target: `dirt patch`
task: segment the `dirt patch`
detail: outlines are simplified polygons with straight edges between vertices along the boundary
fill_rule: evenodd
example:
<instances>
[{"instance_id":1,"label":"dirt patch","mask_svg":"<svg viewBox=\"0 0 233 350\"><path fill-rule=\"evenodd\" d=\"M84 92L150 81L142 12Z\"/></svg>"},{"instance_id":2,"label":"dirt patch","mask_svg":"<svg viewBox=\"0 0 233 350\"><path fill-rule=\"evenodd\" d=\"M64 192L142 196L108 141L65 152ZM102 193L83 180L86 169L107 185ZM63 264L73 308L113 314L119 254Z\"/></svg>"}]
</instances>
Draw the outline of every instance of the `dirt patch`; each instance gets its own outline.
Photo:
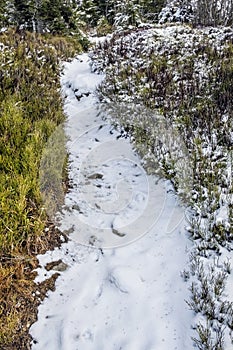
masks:
<instances>
[{"instance_id":1,"label":"dirt patch","mask_svg":"<svg viewBox=\"0 0 233 350\"><path fill-rule=\"evenodd\" d=\"M1 349L8 350L27 350L31 348L30 346L32 339L29 333L29 328L37 319L37 313L38 307L45 297L49 290L55 290L55 282L60 273L55 271L51 277L38 285L34 281L36 274L35 270L39 264L36 255L45 253L48 250L52 250L56 247L59 247L64 241L68 241L67 237L57 229L53 223L47 222L46 232L33 243L27 242L27 252L19 252L13 256L6 256L2 258L0 265L0 281L1 285L0 296L0 326L2 331L0 335ZM59 265L62 262L57 262L51 269ZM7 323L7 329L3 326ZM4 333L4 327L6 330Z\"/></svg>"}]
</instances>

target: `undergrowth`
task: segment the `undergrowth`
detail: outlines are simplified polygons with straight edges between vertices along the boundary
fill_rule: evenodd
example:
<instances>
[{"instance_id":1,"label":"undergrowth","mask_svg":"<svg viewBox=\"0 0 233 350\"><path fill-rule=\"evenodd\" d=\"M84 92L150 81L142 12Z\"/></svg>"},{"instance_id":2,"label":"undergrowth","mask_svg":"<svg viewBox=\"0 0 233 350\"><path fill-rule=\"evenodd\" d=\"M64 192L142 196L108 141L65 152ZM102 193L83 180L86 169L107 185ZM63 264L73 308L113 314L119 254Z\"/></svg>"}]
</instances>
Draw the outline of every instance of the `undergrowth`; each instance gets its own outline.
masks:
<instances>
[{"instance_id":1,"label":"undergrowth","mask_svg":"<svg viewBox=\"0 0 233 350\"><path fill-rule=\"evenodd\" d=\"M66 60L82 50L82 41L72 37L41 36L23 31L16 33L14 28L0 34L0 201L1 205L0 232L0 349L29 349L29 337L26 332L36 316L35 308L44 296L43 289L36 292L32 271L37 265L36 255L59 243L60 235L49 221L43 209L38 179L41 155L46 142L56 127L64 121L59 82L61 66L61 60Z\"/></svg>"},{"instance_id":2,"label":"undergrowth","mask_svg":"<svg viewBox=\"0 0 233 350\"><path fill-rule=\"evenodd\" d=\"M233 32L231 28L215 28L193 29L188 26L167 26L148 29L143 28L115 34L109 39L98 46L93 54L93 71L105 71L106 77L98 91L99 97L103 104L103 109L109 114L115 124L127 131L141 156L148 172L156 173L170 179L179 195L189 209L188 219L189 223L189 233L194 242L194 250L190 258L190 272L184 272L185 280L190 280L191 285L190 289L191 295L188 305L196 313L204 316L209 327L202 323L196 325L197 337L193 339L198 349L224 349L224 334L232 332L233 304L227 300L224 290L230 267L226 260L217 266L213 259L232 251L233 230L232 221L232 152L233 140L232 133L233 107L232 103L233 83Z\"/></svg>"}]
</instances>

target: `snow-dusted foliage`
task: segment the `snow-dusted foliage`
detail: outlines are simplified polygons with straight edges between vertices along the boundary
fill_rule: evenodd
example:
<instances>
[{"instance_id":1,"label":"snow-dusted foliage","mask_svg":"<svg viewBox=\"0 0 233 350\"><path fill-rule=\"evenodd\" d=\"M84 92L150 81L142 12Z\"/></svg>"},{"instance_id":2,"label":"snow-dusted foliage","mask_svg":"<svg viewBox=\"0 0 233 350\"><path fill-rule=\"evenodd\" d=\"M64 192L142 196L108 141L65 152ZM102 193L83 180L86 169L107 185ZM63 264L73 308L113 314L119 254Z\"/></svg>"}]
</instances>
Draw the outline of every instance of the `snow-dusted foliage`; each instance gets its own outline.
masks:
<instances>
[{"instance_id":1,"label":"snow-dusted foliage","mask_svg":"<svg viewBox=\"0 0 233 350\"><path fill-rule=\"evenodd\" d=\"M174 22L187 23L192 23L194 18L193 13L192 2L191 2L187 0L171 0L173 1L168 1L166 5L162 10L159 15L159 23Z\"/></svg>"},{"instance_id":2,"label":"snow-dusted foliage","mask_svg":"<svg viewBox=\"0 0 233 350\"><path fill-rule=\"evenodd\" d=\"M142 21L142 19L140 13L140 6L137 1L133 1L127 0L123 2L121 1L116 1L115 9L114 23L115 27L122 28L129 28L127 27L132 26L139 25Z\"/></svg>"},{"instance_id":3,"label":"snow-dusted foliage","mask_svg":"<svg viewBox=\"0 0 233 350\"><path fill-rule=\"evenodd\" d=\"M159 15L159 23L174 22L187 23L191 23L197 26L206 26L229 25L233 25L233 0L190 0L168 0Z\"/></svg>"},{"instance_id":4,"label":"snow-dusted foliage","mask_svg":"<svg viewBox=\"0 0 233 350\"><path fill-rule=\"evenodd\" d=\"M229 343L233 325L232 321L233 309L232 299L225 293L228 277L232 280L229 261L233 260L232 251L233 234L232 191L232 130L233 126L232 89L233 64L232 51L233 30L229 28L215 28L193 29L188 26L173 26L167 27L144 28L117 33L97 48L93 56L93 70L104 70L106 75L105 81L99 88L99 95L116 123L123 125L132 138L138 151L143 157L146 168L151 172L161 172L173 182L175 188L191 209L186 218L189 222L188 230L194 242L194 248L190 264L191 271L184 273L190 286L191 298L189 305L199 316L196 328L198 335L196 345L201 349L224 349L224 338ZM188 170L180 171L185 165ZM207 321L210 328L208 332L206 326Z\"/></svg>"},{"instance_id":5,"label":"snow-dusted foliage","mask_svg":"<svg viewBox=\"0 0 233 350\"><path fill-rule=\"evenodd\" d=\"M233 25L233 0L197 0L193 2L193 6L195 18L193 23L197 25L211 26L224 25Z\"/></svg>"}]
</instances>

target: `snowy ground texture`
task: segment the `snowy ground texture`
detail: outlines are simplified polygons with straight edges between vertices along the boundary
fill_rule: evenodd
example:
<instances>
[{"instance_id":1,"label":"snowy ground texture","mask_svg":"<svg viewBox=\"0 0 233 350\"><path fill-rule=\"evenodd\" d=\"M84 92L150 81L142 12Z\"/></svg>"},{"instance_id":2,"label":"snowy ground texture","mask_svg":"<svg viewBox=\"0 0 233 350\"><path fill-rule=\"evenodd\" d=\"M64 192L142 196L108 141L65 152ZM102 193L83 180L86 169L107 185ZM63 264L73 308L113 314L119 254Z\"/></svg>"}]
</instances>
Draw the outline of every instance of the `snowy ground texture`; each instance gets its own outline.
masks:
<instances>
[{"instance_id":1,"label":"snowy ground texture","mask_svg":"<svg viewBox=\"0 0 233 350\"><path fill-rule=\"evenodd\" d=\"M101 77L90 72L87 54L66 65L62 81L64 93L67 95L65 109L68 116L66 129L69 136L68 148L70 153L70 179L73 186L66 197L65 206L59 216L61 229L71 232L69 242L56 249L38 257L40 264L36 281L39 282L51 276L55 271L47 271L45 267L47 263L61 259L68 267L57 280L55 292L50 292L39 308L38 321L31 326L30 333L34 340L32 344L32 350L83 350L87 349L100 350L119 349L126 350L153 350L192 349L194 345L191 339L194 335L191 326L194 316L185 302L189 297L188 287L180 274L188 263L188 253L191 243L185 232L184 209L180 207L169 183L160 181L154 176L147 177L138 158L130 147L128 140L123 140L111 126L104 123L98 116L94 92L97 84L101 81ZM106 159L107 149L110 153Z\"/></svg>"}]
</instances>

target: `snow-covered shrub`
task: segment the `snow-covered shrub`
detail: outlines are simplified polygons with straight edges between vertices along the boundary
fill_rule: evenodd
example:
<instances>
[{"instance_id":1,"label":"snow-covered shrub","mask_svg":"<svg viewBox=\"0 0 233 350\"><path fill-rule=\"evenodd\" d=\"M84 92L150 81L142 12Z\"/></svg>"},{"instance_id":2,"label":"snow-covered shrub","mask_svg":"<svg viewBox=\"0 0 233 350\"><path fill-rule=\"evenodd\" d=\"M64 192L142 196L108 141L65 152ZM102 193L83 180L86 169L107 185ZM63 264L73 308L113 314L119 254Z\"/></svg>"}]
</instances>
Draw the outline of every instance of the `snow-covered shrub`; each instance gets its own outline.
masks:
<instances>
[{"instance_id":1,"label":"snow-covered shrub","mask_svg":"<svg viewBox=\"0 0 233 350\"><path fill-rule=\"evenodd\" d=\"M233 2L230 0L190 0L168 0L159 15L159 23L173 22L190 23L196 26L216 26L220 25L231 26L233 23Z\"/></svg>"},{"instance_id":2,"label":"snow-covered shrub","mask_svg":"<svg viewBox=\"0 0 233 350\"><path fill-rule=\"evenodd\" d=\"M209 322L207 322L205 327L201 322L197 325L197 326L196 330L198 335L198 338L193 338L195 344L199 350L223 350L224 348L224 328L221 326L217 326L215 329L215 334L211 331L211 327Z\"/></svg>"},{"instance_id":3,"label":"snow-covered shrub","mask_svg":"<svg viewBox=\"0 0 233 350\"><path fill-rule=\"evenodd\" d=\"M230 263L216 266L213 260L220 258L223 250L227 252L232 249L233 214L232 195L232 132L233 124L232 85L233 67L232 50L233 30L229 28L215 28L193 29L189 26L175 25L150 28L140 28L119 32L96 49L93 55L93 69L105 70L106 78L97 91L114 123L123 126L140 154L147 170L165 176L171 180L176 190L191 208L189 212L189 232L195 244L190 264L190 273L182 273L188 284L192 282L189 306L206 320L211 320L209 334L205 328L198 328L198 338L195 343L201 349L222 349L223 340L222 325L229 331L232 326L232 305L223 294L225 283L231 269ZM169 144L169 133L177 129L182 142L170 138L172 148ZM183 178L179 168L179 158L183 159L183 166L186 177ZM161 129L160 119L165 120ZM185 170L184 162L190 171Z\"/></svg>"},{"instance_id":4,"label":"snow-covered shrub","mask_svg":"<svg viewBox=\"0 0 233 350\"><path fill-rule=\"evenodd\" d=\"M191 23L193 20L193 10L191 2L187 0L173 0L167 2L166 5L161 11L159 15L159 23L161 24L169 22L169 23L174 22L187 23Z\"/></svg>"}]
</instances>

